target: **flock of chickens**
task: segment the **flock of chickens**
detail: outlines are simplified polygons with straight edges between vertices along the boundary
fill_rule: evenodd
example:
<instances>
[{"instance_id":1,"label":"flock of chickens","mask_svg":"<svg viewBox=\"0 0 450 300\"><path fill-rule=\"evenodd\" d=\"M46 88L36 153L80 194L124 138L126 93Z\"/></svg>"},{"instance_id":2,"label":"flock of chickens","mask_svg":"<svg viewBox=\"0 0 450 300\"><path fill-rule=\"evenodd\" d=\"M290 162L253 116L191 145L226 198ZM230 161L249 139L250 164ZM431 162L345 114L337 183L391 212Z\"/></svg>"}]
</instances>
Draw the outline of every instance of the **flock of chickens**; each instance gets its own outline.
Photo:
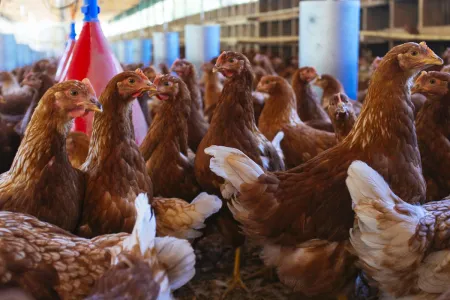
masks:
<instances>
[{"instance_id":1,"label":"flock of chickens","mask_svg":"<svg viewBox=\"0 0 450 300\"><path fill-rule=\"evenodd\" d=\"M0 241L0 278L2 289L18 288L34 299L173 299L172 292L189 282L195 275L195 244L215 227L235 250L235 266L223 298L236 288L248 289L240 275L242 247L246 238L260 244L265 268L259 275L275 270L285 287L305 297L351 299L450 299L445 294L450 288L450 218L450 179L447 173L450 162L450 74L442 59L423 43L404 43L393 48L382 58L374 60L369 87L358 95L358 101L350 101L339 81L331 75L319 74L311 67L296 68L277 74L266 55L252 56L228 51L202 66L203 76L199 81L194 65L181 58L159 75L152 67L125 66L126 71L114 76L98 98L89 80L54 83L55 61L43 60L30 67L0 73ZM131 103L137 98L150 128L141 145L136 145L131 117ZM91 136L70 131L74 119L90 112L95 112ZM322 100L317 98L312 85L323 88Z\"/></svg>"}]
</instances>

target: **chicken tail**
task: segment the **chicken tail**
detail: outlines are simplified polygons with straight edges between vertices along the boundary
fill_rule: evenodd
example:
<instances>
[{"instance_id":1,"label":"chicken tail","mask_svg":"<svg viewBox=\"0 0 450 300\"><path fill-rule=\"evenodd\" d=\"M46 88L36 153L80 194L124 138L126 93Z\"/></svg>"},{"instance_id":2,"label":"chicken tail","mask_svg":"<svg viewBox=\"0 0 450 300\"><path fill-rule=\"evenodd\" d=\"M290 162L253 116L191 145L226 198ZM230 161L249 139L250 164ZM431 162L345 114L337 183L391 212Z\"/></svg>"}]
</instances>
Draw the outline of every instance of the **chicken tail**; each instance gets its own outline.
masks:
<instances>
[{"instance_id":1,"label":"chicken tail","mask_svg":"<svg viewBox=\"0 0 450 300\"><path fill-rule=\"evenodd\" d=\"M417 267L422 259L424 251L422 243L424 238L416 230L417 226L426 213L422 207L409 204L403 201L397 196L393 192L380 174L363 162L355 161L350 165L346 181L353 203L353 209L356 215L354 228L350 230L350 241L365 271L374 279L379 282L381 289L387 291L398 291L397 281L401 280L407 282L414 282L414 278L417 274Z\"/></svg>"},{"instance_id":2,"label":"chicken tail","mask_svg":"<svg viewBox=\"0 0 450 300\"><path fill-rule=\"evenodd\" d=\"M187 213L192 219L193 225L191 226L195 229L200 229L205 227L204 221L213 214L218 212L222 206L222 201L218 197L214 195L210 195L205 192L201 192L190 204L194 206L194 210L192 212L188 211Z\"/></svg>"},{"instance_id":3,"label":"chicken tail","mask_svg":"<svg viewBox=\"0 0 450 300\"><path fill-rule=\"evenodd\" d=\"M205 149L205 153L214 157L210 161L210 169L217 175L225 179L225 183L221 188L222 195L225 199L229 199L234 195L241 191L241 185L245 183L249 184L257 182L260 175L264 174L263 169L240 150L233 148L221 146L211 146Z\"/></svg>"},{"instance_id":4,"label":"chicken tail","mask_svg":"<svg viewBox=\"0 0 450 300\"><path fill-rule=\"evenodd\" d=\"M191 245L187 240L174 238L175 237L165 237L161 238L156 238L156 250L159 262L165 267L169 281L170 289L173 290L177 289L189 282L195 276L195 261L196 259L194 251Z\"/></svg>"},{"instance_id":5,"label":"chicken tail","mask_svg":"<svg viewBox=\"0 0 450 300\"><path fill-rule=\"evenodd\" d=\"M280 159L284 161L284 154L282 149L281 148L281 142L284 138L284 133L283 131L279 131L275 136L273 140L272 139L272 144L280 157Z\"/></svg>"},{"instance_id":6,"label":"chicken tail","mask_svg":"<svg viewBox=\"0 0 450 300\"><path fill-rule=\"evenodd\" d=\"M164 235L173 236L178 238L193 239L201 236L203 234L198 229L204 228L206 218L219 211L222 206L222 201L216 196L203 192L196 197L191 203L189 203L181 199L173 198L163 198L155 197L153 200L153 205L158 217L158 226L157 228L159 236ZM166 212L170 210L170 214Z\"/></svg>"},{"instance_id":7,"label":"chicken tail","mask_svg":"<svg viewBox=\"0 0 450 300\"><path fill-rule=\"evenodd\" d=\"M151 255L151 251L154 247L154 241L156 234L156 219L153 211L149 204L149 202L147 194L140 193L135 200L135 205L137 213L136 222L132 232L130 236L123 241L123 249L132 252L135 247L139 245L140 254L145 257Z\"/></svg>"}]
</instances>

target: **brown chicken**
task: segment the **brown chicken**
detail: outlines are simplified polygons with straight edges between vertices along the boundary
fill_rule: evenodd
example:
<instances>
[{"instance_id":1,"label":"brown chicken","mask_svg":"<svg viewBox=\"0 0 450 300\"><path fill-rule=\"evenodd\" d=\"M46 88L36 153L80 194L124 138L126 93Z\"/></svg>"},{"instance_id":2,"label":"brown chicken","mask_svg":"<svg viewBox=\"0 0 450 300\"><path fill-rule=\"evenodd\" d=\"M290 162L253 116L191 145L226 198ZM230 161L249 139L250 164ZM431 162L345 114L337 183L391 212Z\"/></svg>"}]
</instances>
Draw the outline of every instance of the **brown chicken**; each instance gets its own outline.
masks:
<instances>
[{"instance_id":1,"label":"brown chicken","mask_svg":"<svg viewBox=\"0 0 450 300\"><path fill-rule=\"evenodd\" d=\"M138 101L145 118L148 126L150 126L151 122L152 122L153 116L152 112L150 110L149 103L150 99L149 94L145 93L136 99L138 100ZM156 76L156 72L153 67L147 67L142 69L143 72L148 79L153 82Z\"/></svg>"},{"instance_id":2,"label":"brown chicken","mask_svg":"<svg viewBox=\"0 0 450 300\"><path fill-rule=\"evenodd\" d=\"M130 110L133 99L143 93L155 91L155 87L139 68L136 72L130 71L123 72L113 77L108 84L100 97L100 101L103 105L104 113L96 113L94 117L93 130L87 159L81 169L87 174L87 185L82 217L79 234L84 237L92 237L103 234L122 232L131 232L134 225L136 215L133 202L139 193L147 193L152 202L152 182L145 168L145 163L135 141Z\"/></svg>"},{"instance_id":3,"label":"brown chicken","mask_svg":"<svg viewBox=\"0 0 450 300\"><path fill-rule=\"evenodd\" d=\"M318 97L314 92L310 83L319 76L318 75L315 69L311 67L302 67L297 70L294 74L292 81L292 86L294 90L297 102L297 111L300 118L304 123L311 120L320 120L326 123L331 123L330 119L324 109L320 106Z\"/></svg>"},{"instance_id":4,"label":"brown chicken","mask_svg":"<svg viewBox=\"0 0 450 300\"><path fill-rule=\"evenodd\" d=\"M204 114L209 123L211 121L214 110L220 97L221 91L222 93L223 86L219 79L219 74L213 71L214 65L210 62L203 64L202 69L204 73L205 83L204 108Z\"/></svg>"},{"instance_id":5,"label":"brown chicken","mask_svg":"<svg viewBox=\"0 0 450 300\"><path fill-rule=\"evenodd\" d=\"M159 101L155 101L148 96L148 94L144 94L139 98L147 98L147 109L144 110L148 113L147 121L149 125L150 125L153 119L157 113L160 105ZM152 67L151 66L143 69L142 70L149 80L153 82L157 75L157 74L156 70Z\"/></svg>"},{"instance_id":6,"label":"brown chicken","mask_svg":"<svg viewBox=\"0 0 450 300\"><path fill-rule=\"evenodd\" d=\"M398 196L409 203L419 203L425 200L426 185L422 173L420 154L418 148L409 88L409 82L415 74L429 66L442 64L442 60L423 42L402 44L391 49L386 55L373 75L364 107L352 131L341 143L294 169L284 172L268 173L239 150L218 146L207 148L206 152L215 157L211 161L211 169L226 179L227 197L236 192L240 195L231 202L231 210L234 216L241 224L246 235L262 243L265 247L264 251L265 263L270 266L276 266L281 280L298 291L311 295L341 292L346 285L352 283L355 276L354 257L347 252L349 232L354 220L350 196L345 183L348 167L355 160L365 161L380 173Z\"/></svg>"},{"instance_id":7,"label":"brown chicken","mask_svg":"<svg viewBox=\"0 0 450 300\"><path fill-rule=\"evenodd\" d=\"M170 75L159 75L154 82L157 88L157 97L162 103L160 110L156 116L140 148L142 154L146 163L147 170L154 186L154 195L165 197L177 197L190 201L196 197L200 192L200 188L196 181L194 170L194 162L188 159L188 122L191 109L191 100L189 91L185 83L180 79Z\"/></svg>"},{"instance_id":8,"label":"brown chicken","mask_svg":"<svg viewBox=\"0 0 450 300\"><path fill-rule=\"evenodd\" d=\"M16 126L16 132L22 136L24 135L26 129L37 106L39 102L50 87L51 88L55 83L54 80L48 75L44 73L40 72L29 72L21 83L24 86L30 87L33 91L28 107L22 119Z\"/></svg>"},{"instance_id":9,"label":"brown chicken","mask_svg":"<svg viewBox=\"0 0 450 300\"><path fill-rule=\"evenodd\" d=\"M194 65L185 60L176 59L172 66L172 71L176 72L178 76L182 79L187 86L191 96L191 105L190 110L191 110L188 122L188 143L189 147L194 153L197 152L197 148L207 131L209 126L203 112L203 103L197 79L197 74Z\"/></svg>"},{"instance_id":10,"label":"brown chicken","mask_svg":"<svg viewBox=\"0 0 450 300\"><path fill-rule=\"evenodd\" d=\"M242 150L265 169L274 171L284 169L283 162L273 146L258 129L255 123L251 93L253 78L252 68L247 58L242 54L230 51L221 53L214 67L227 78L210 126L198 149L195 161L195 171L196 177L201 187L208 192L219 194L222 179L211 172L209 166L211 157L204 152L205 148L214 145L221 145L238 148ZM219 213L217 223L220 231L228 242L236 247L235 268L232 281L226 294L238 285L244 286L240 278L239 266L240 262L240 247L245 240L239 233L238 226L225 205Z\"/></svg>"},{"instance_id":11,"label":"brown chicken","mask_svg":"<svg viewBox=\"0 0 450 300\"><path fill-rule=\"evenodd\" d=\"M297 166L307 161L336 144L336 139L334 134L312 128L301 121L297 113L296 98L293 89L285 79L280 76L263 76L256 90L269 94L269 98L266 103L258 123L258 128L269 140L273 140L276 134L280 131L284 132L284 137L281 143L281 148L284 154L286 166L289 169Z\"/></svg>"},{"instance_id":12,"label":"brown chicken","mask_svg":"<svg viewBox=\"0 0 450 300\"><path fill-rule=\"evenodd\" d=\"M82 82L76 81L67 81L56 85L48 90L39 103L34 113L10 170L0 176L0 208L3 210L26 213L70 231L74 230L79 221L85 188L85 179L83 174L71 166L65 150L65 140L74 118L83 115L89 111L101 111L101 106L97 100L94 90L87 79Z\"/></svg>"},{"instance_id":13,"label":"brown chicken","mask_svg":"<svg viewBox=\"0 0 450 300\"><path fill-rule=\"evenodd\" d=\"M450 74L441 72L432 72L423 72L417 80L412 90L413 93L422 93L427 99L425 104L417 116L416 121L416 127L418 142L422 160L424 177L427 183L427 200L438 200L450 195L450 176L447 176L450 163L450 144L449 140L450 134Z\"/></svg>"},{"instance_id":14,"label":"brown chicken","mask_svg":"<svg viewBox=\"0 0 450 300\"><path fill-rule=\"evenodd\" d=\"M337 141L340 142L349 134L353 127L356 121L356 115L353 109L352 103L344 93L337 94L330 100L328 108L328 114L330 118L333 125Z\"/></svg>"},{"instance_id":15,"label":"brown chicken","mask_svg":"<svg viewBox=\"0 0 450 300\"><path fill-rule=\"evenodd\" d=\"M171 290L181 286L191 279L194 274L195 255L192 248L187 241L170 238L155 238L155 224L148 204L143 213L137 206L138 216L135 231L132 235L123 233L102 236L89 240L75 236L57 227L28 215L9 212L0 211L0 274L3 286L18 287L32 295L36 300L63 299L84 299L91 291L96 281L100 280L93 291L98 293L110 273L115 271L109 270L112 264L117 265L120 260L129 256L138 257L151 266L153 272L157 275L152 279L160 284L161 290L167 293ZM108 295L114 295L114 291L121 290L115 280L117 290L109 286ZM148 203L147 197L142 194L136 203ZM143 257L136 254L139 250L144 253Z\"/></svg>"},{"instance_id":16,"label":"brown chicken","mask_svg":"<svg viewBox=\"0 0 450 300\"><path fill-rule=\"evenodd\" d=\"M315 80L314 85L315 85L323 89L322 105L325 109L329 104L329 102L335 94L340 93L345 93L344 89L340 81L333 76L326 74L322 74L319 78ZM362 104L357 101L353 101L352 105L357 116L359 115L361 110Z\"/></svg>"}]
</instances>

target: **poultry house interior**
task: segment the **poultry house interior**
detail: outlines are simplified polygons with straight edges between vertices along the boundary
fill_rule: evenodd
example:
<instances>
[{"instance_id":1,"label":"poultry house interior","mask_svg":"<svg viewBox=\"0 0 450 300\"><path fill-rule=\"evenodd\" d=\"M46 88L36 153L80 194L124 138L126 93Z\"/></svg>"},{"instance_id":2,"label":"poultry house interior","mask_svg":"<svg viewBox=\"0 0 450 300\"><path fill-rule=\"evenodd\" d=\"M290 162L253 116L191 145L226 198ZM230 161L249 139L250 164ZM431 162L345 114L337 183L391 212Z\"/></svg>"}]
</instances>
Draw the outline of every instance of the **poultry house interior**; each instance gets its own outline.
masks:
<instances>
[{"instance_id":1,"label":"poultry house interior","mask_svg":"<svg viewBox=\"0 0 450 300\"><path fill-rule=\"evenodd\" d=\"M0 2L0 299L179 300L375 300L379 299L450 300L450 153L450 0L6 0Z\"/></svg>"}]
</instances>

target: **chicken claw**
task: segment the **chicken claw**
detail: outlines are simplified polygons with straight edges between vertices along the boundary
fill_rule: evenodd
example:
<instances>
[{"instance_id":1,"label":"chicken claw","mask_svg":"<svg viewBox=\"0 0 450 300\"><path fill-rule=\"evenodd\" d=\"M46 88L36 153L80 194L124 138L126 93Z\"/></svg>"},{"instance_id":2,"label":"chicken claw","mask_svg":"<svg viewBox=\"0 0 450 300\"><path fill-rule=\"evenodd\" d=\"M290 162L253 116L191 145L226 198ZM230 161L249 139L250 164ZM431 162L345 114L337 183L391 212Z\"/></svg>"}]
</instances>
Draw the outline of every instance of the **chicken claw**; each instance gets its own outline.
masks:
<instances>
[{"instance_id":1,"label":"chicken claw","mask_svg":"<svg viewBox=\"0 0 450 300\"><path fill-rule=\"evenodd\" d=\"M246 286L242 280L240 274L240 269L241 251L241 247L238 247L235 251L235 261L233 274L233 278L228 282L227 286L228 286L225 292L222 296L221 299L225 299L228 294L232 291L237 288L240 288L244 290L248 293L250 293L249 289Z\"/></svg>"}]
</instances>

